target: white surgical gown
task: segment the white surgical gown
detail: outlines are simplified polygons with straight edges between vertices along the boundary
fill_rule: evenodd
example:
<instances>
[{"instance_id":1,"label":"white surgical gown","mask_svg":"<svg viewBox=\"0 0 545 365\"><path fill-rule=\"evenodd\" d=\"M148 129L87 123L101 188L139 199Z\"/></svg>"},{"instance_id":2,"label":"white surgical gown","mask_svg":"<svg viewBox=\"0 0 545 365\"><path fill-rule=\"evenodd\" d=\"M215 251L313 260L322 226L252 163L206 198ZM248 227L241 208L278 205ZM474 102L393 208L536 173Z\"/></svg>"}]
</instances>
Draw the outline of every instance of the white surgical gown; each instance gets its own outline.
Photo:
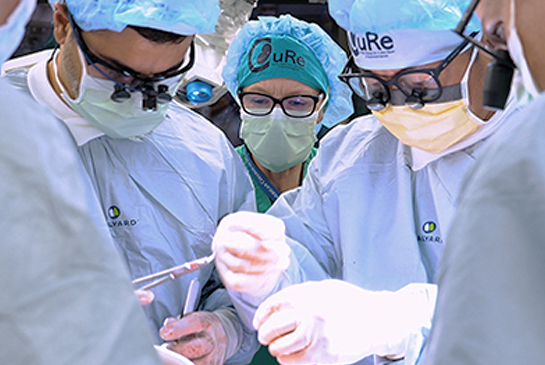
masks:
<instances>
[{"instance_id":1,"label":"white surgical gown","mask_svg":"<svg viewBox=\"0 0 545 365\"><path fill-rule=\"evenodd\" d=\"M150 134L140 138L124 139L110 138L92 127L58 98L46 78L46 58L29 70L19 69L7 74L13 83L28 91L69 127L75 140L82 163L115 243L126 262L133 279L212 254L211 241L219 220L227 214L240 210L255 210L255 199L252 184L240 159L222 132L198 114L172 102L166 120ZM202 300L198 307L199 311L233 307L228 295L221 285L213 264L209 266L153 289L156 298L153 303L144 307L159 342L158 331L166 317L181 315L190 279L198 276L204 287ZM228 362L245 363L256 347L258 342L247 332L242 347Z\"/></svg>"},{"instance_id":2,"label":"white surgical gown","mask_svg":"<svg viewBox=\"0 0 545 365\"><path fill-rule=\"evenodd\" d=\"M98 211L85 188L82 170L68 130L27 95L16 90L2 78L0 84L0 210L0 278L1 282L0 309L0 363L44 365L57 364L137 364L148 365L160 363L152 344L152 337L143 312L135 297L126 269L112 244L105 225L96 226L90 216L94 208Z\"/></svg>"},{"instance_id":3,"label":"white surgical gown","mask_svg":"<svg viewBox=\"0 0 545 365\"><path fill-rule=\"evenodd\" d=\"M541 96L509 119L506 125L495 135L465 182L457 212L448 238L449 242L438 275L439 292L432 332L428 343L425 364L523 364L540 363L545 357L545 223L545 96Z\"/></svg>"},{"instance_id":4,"label":"white surgical gown","mask_svg":"<svg viewBox=\"0 0 545 365\"><path fill-rule=\"evenodd\" d=\"M463 175L471 168L485 141L504 121L506 113L498 113L479 132L438 156L404 146L372 116L366 116L334 129L322 140L318 154L311 164L302 187L282 195L267 213L279 217L285 222L287 235L305 247L329 277L345 280L368 290L397 290L410 283L432 283L445 245L444 240L450 226ZM319 277L319 269L306 255L303 263L294 259L286 274L281 277L276 290L303 280ZM255 309L262 299L231 293L244 320L250 322ZM294 256L304 257L300 253Z\"/></svg>"}]
</instances>

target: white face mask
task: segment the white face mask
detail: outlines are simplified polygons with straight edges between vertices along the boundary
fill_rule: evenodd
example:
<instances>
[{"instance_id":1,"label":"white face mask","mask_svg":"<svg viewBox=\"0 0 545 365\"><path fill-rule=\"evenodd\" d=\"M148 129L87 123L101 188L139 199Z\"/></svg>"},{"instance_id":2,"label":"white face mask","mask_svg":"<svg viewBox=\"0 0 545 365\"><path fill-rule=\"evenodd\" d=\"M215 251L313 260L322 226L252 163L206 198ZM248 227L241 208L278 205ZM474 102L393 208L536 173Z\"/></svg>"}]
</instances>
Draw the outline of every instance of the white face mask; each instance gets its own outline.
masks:
<instances>
[{"instance_id":1,"label":"white face mask","mask_svg":"<svg viewBox=\"0 0 545 365\"><path fill-rule=\"evenodd\" d=\"M142 106L142 92L132 92L130 99L122 102L115 102L111 98L116 83L112 81L93 77L83 71L77 98L72 99L58 78L57 58L53 63L56 80L62 91L61 95L68 105L89 123L112 138L129 138L143 135L153 130L165 120L169 103L157 104L157 111L143 111ZM165 80L159 83L168 86L170 96L174 95L184 75L180 75L174 78ZM78 46L78 52L83 69L85 70L87 64L81 51Z\"/></svg>"},{"instance_id":2,"label":"white face mask","mask_svg":"<svg viewBox=\"0 0 545 365\"><path fill-rule=\"evenodd\" d=\"M540 92L533 78L524 54L524 50L517 31L515 21L515 9L514 0L511 0L511 10L510 31L510 35L507 44L508 50L521 75L518 76L524 90L517 90L517 97L520 102L525 102L536 98L540 93Z\"/></svg>"},{"instance_id":3,"label":"white face mask","mask_svg":"<svg viewBox=\"0 0 545 365\"><path fill-rule=\"evenodd\" d=\"M280 172L304 162L309 156L313 146L317 139L315 133L315 126L319 115L320 109L307 118L295 118L285 115L280 107L276 107L271 113L265 116L253 116L241 111L241 117L242 121L240 135L252 154L264 167L275 172ZM326 104L325 100L322 105Z\"/></svg>"},{"instance_id":4,"label":"white face mask","mask_svg":"<svg viewBox=\"0 0 545 365\"><path fill-rule=\"evenodd\" d=\"M0 66L12 55L19 45L25 33L25 27L33 12L36 5L36 0L21 0L19 4L6 21L6 23L0 26Z\"/></svg>"}]
</instances>

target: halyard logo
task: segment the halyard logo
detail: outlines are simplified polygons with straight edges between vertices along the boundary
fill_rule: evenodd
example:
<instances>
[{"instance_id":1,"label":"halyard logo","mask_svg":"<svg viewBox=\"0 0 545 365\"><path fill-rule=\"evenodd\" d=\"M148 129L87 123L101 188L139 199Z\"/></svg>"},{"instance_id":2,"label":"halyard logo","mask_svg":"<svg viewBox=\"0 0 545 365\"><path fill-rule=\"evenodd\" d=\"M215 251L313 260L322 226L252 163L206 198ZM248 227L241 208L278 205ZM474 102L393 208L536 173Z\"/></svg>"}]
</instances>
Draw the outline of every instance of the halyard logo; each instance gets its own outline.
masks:
<instances>
[{"instance_id":1,"label":"halyard logo","mask_svg":"<svg viewBox=\"0 0 545 365\"><path fill-rule=\"evenodd\" d=\"M423 232L427 234L429 234L435 231L437 227L436 223L431 221L427 221L429 222L424 223L422 227Z\"/></svg>"},{"instance_id":2,"label":"halyard logo","mask_svg":"<svg viewBox=\"0 0 545 365\"><path fill-rule=\"evenodd\" d=\"M417 235L418 242L425 243L443 243L438 227L436 223L432 221L427 221L421 226L423 235ZM434 235L431 233L435 233Z\"/></svg>"},{"instance_id":3,"label":"halyard logo","mask_svg":"<svg viewBox=\"0 0 545 365\"><path fill-rule=\"evenodd\" d=\"M108 225L110 228L121 227L129 227L134 226L139 222L135 219L118 219L121 215L121 211L117 206L113 205L108 208L108 209L107 213L110 219L112 220L108 221Z\"/></svg>"},{"instance_id":4,"label":"halyard logo","mask_svg":"<svg viewBox=\"0 0 545 365\"><path fill-rule=\"evenodd\" d=\"M121 213L118 207L116 206L111 206L108 210L108 215L111 219L115 219L119 217Z\"/></svg>"}]
</instances>

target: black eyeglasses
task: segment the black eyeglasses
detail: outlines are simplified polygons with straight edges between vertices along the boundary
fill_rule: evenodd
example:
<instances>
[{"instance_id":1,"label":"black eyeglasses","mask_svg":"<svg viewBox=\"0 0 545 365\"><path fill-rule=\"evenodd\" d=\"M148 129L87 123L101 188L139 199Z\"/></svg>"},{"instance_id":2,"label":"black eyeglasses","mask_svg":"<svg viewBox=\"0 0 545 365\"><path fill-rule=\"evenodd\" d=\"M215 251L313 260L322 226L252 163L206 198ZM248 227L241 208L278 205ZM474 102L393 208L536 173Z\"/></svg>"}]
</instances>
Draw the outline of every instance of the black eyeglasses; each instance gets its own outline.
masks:
<instances>
[{"instance_id":1,"label":"black eyeglasses","mask_svg":"<svg viewBox=\"0 0 545 365\"><path fill-rule=\"evenodd\" d=\"M70 22L76 42L83 54L88 64L98 71L102 75L107 79L115 83L114 90L111 96L112 101L122 102L131 98L130 92L141 92L143 96L143 110L157 110L157 104L164 104L171 101L172 97L169 93L169 85L158 85L156 90L154 84L163 81L175 78L187 72L194 66L195 60L195 51L193 41L190 46L189 61L183 60L177 65L152 77L143 76L135 71L125 67L121 68L113 65L101 59L90 51L83 39L81 32L81 28L76 24L70 11L67 9Z\"/></svg>"},{"instance_id":2,"label":"black eyeglasses","mask_svg":"<svg viewBox=\"0 0 545 365\"><path fill-rule=\"evenodd\" d=\"M272 96L260 93L250 92L244 92L240 90L237 93L239 99L243 110L248 114L255 116L264 116L270 114L277 105L280 105L284 113L288 116L296 118L306 118L313 114L316 110L317 105L323 98L324 94L322 92L318 95L302 95L290 96L280 99L273 98Z\"/></svg>"},{"instance_id":3,"label":"black eyeglasses","mask_svg":"<svg viewBox=\"0 0 545 365\"><path fill-rule=\"evenodd\" d=\"M353 57L350 57L343 71L339 76L341 80L349 85L353 92L365 101L367 107L371 110L377 111L385 109L388 103L392 101L392 91L389 89L394 86L404 94L404 104L414 109L422 108L426 102L427 103L438 101L443 93L443 87L439 80L439 76L444 69L462 52L469 42L465 39L461 44L450 53L436 68L411 70L403 71L396 75L391 80L385 80L377 75L369 72L361 72L355 64ZM360 72L352 72L357 69Z\"/></svg>"}]
</instances>

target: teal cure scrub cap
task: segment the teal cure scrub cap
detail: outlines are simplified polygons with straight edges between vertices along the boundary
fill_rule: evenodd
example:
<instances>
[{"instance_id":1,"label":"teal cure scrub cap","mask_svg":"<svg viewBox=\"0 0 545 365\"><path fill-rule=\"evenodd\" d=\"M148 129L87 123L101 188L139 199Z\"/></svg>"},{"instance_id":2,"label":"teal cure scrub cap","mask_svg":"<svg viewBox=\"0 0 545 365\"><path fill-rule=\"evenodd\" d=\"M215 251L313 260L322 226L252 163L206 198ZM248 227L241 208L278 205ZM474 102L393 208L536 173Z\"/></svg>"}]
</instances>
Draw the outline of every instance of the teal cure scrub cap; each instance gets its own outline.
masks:
<instances>
[{"instance_id":1,"label":"teal cure scrub cap","mask_svg":"<svg viewBox=\"0 0 545 365\"><path fill-rule=\"evenodd\" d=\"M330 14L341 27L348 31L349 44L356 63L359 67L372 70L387 69L398 69L422 65L444 59L463 40L452 31L461 19L472 0L329 0L328 4ZM466 29L466 34L481 30L480 22L474 14Z\"/></svg>"},{"instance_id":2,"label":"teal cure scrub cap","mask_svg":"<svg viewBox=\"0 0 545 365\"><path fill-rule=\"evenodd\" d=\"M321 64L312 51L305 44L290 36L283 34L274 34L256 39L251 43L248 51L243 57L237 74L238 88L243 88L260 81L279 77L289 78L303 83L315 89L320 90L327 94L329 90L327 77Z\"/></svg>"},{"instance_id":3,"label":"teal cure scrub cap","mask_svg":"<svg viewBox=\"0 0 545 365\"><path fill-rule=\"evenodd\" d=\"M191 35L199 33L213 33L220 14L219 0L93 0L64 0L79 27L86 31L105 29L120 32L128 26L136 26L156 29L181 35ZM49 0L51 5L61 0Z\"/></svg>"},{"instance_id":4,"label":"teal cure scrub cap","mask_svg":"<svg viewBox=\"0 0 545 365\"><path fill-rule=\"evenodd\" d=\"M240 31L229 47L227 55L227 62L223 70L222 76L228 89L237 101L236 91L241 88L265 79L280 77L287 77L303 82L313 88L326 91L329 96L329 101L321 124L329 128L344 120L353 113L353 109L350 89L337 78L343 69L347 59L345 52L318 25L305 22L288 15L283 15L279 17L261 17L257 20L248 22ZM305 57L305 62L292 53L288 53L289 60L294 68L283 67L267 69L252 74L248 62L253 45L261 53L266 42L274 46L278 44L284 51L283 56L285 61L287 45L295 46L300 51L313 57ZM312 65L308 72L306 67L297 66L297 62ZM252 59L257 62L259 54L252 53ZM265 65L261 62L252 65L254 68ZM277 55L277 60L280 60L280 53L274 51Z\"/></svg>"}]
</instances>

